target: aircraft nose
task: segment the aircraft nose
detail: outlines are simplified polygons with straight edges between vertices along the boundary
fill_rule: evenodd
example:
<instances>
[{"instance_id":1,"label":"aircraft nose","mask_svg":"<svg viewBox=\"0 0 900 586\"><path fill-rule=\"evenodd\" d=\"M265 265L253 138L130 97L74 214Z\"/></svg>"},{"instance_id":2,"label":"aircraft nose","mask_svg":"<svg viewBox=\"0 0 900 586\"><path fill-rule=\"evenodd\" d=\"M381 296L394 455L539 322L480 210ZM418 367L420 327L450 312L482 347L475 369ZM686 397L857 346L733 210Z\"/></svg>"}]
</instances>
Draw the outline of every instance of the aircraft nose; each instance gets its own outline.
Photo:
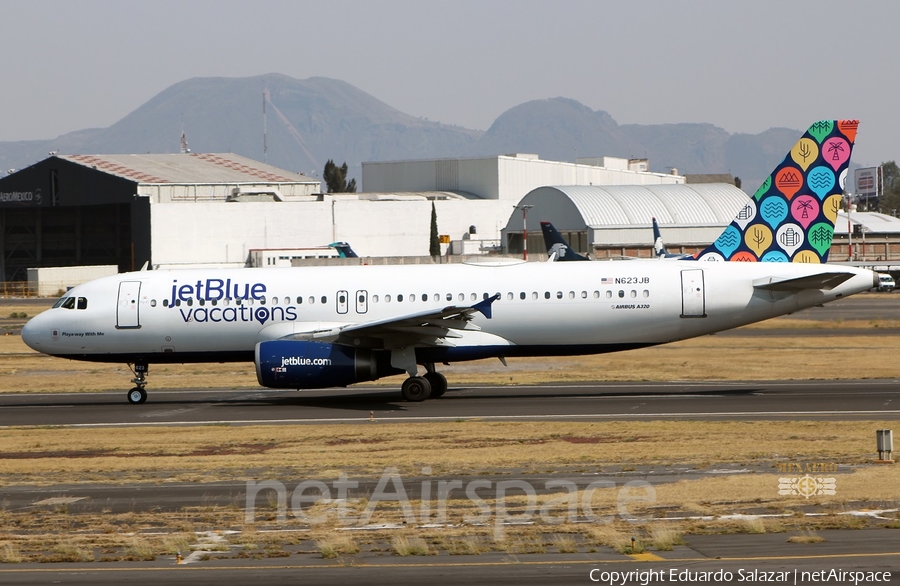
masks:
<instances>
[{"instance_id":1,"label":"aircraft nose","mask_svg":"<svg viewBox=\"0 0 900 586\"><path fill-rule=\"evenodd\" d=\"M40 343L39 326L36 322L38 321L38 316L29 320L23 327L21 333L22 340L31 348L37 351L40 351Z\"/></svg>"}]
</instances>

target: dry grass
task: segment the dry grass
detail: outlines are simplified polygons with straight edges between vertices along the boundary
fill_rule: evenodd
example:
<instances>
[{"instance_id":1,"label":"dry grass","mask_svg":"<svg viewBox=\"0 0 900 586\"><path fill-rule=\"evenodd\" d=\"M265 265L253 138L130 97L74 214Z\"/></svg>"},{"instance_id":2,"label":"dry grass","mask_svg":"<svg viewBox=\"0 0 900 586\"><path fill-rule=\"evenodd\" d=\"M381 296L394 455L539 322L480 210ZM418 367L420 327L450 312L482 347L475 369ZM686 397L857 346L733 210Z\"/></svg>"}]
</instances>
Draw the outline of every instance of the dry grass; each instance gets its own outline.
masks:
<instances>
[{"instance_id":1,"label":"dry grass","mask_svg":"<svg viewBox=\"0 0 900 586\"><path fill-rule=\"evenodd\" d=\"M316 545L323 558L330 559L336 558L340 555L352 555L360 552L360 547L353 538L348 535L344 534L342 535L332 535L328 537L323 537L316 540Z\"/></svg>"},{"instance_id":2,"label":"dry grass","mask_svg":"<svg viewBox=\"0 0 900 586\"><path fill-rule=\"evenodd\" d=\"M410 556L425 556L433 553L423 538L414 536L400 535L395 535L391 541L395 554L403 557Z\"/></svg>"},{"instance_id":3,"label":"dry grass","mask_svg":"<svg viewBox=\"0 0 900 586\"><path fill-rule=\"evenodd\" d=\"M820 543L825 541L825 539L819 535L813 530L807 530L801 534L790 537L787 541L789 543L800 543L804 544L815 543Z\"/></svg>"},{"instance_id":4,"label":"dry grass","mask_svg":"<svg viewBox=\"0 0 900 586\"><path fill-rule=\"evenodd\" d=\"M690 421L518 422L453 422L385 424L335 427L331 425L277 426L213 426L145 428L54 428L0 429L4 458L0 459L0 484L46 484L99 481L117 483L155 480L186 481L280 478L285 481L298 478L336 478L341 472L380 476L388 466L407 476L419 474L424 467L431 467L434 474L482 474L515 468L533 471L631 469L643 465L676 465L702 467L718 462L773 466L785 462L834 462L842 464L861 464L873 460L872 430L892 427L887 421L814 421L694 422ZM704 496L688 490L677 495L681 502L701 503ZM727 477L712 480L740 485L752 479ZM679 484L667 485L665 490L678 490ZM731 439L727 447L720 441L723 436Z\"/></svg>"},{"instance_id":5,"label":"dry grass","mask_svg":"<svg viewBox=\"0 0 900 586\"><path fill-rule=\"evenodd\" d=\"M658 551L672 551L675 545L684 545L684 541L680 529L671 525L653 525L650 530L650 540L652 548Z\"/></svg>"}]
</instances>

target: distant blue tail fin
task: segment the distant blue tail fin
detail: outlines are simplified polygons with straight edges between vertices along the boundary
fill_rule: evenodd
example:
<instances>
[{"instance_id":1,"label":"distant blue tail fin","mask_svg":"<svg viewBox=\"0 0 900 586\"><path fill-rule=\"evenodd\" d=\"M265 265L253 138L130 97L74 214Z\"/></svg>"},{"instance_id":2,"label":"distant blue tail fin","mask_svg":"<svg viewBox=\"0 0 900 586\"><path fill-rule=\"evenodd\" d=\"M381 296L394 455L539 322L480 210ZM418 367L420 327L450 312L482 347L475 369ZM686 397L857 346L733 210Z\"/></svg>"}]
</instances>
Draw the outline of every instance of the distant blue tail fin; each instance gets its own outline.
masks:
<instances>
[{"instance_id":1,"label":"distant blue tail fin","mask_svg":"<svg viewBox=\"0 0 900 586\"><path fill-rule=\"evenodd\" d=\"M338 251L340 258L358 258L358 255L355 253L347 242L333 242L327 246L334 248Z\"/></svg>"},{"instance_id":2,"label":"distant blue tail fin","mask_svg":"<svg viewBox=\"0 0 900 586\"><path fill-rule=\"evenodd\" d=\"M542 221L540 222L548 255L550 261L587 261L589 259L574 252L566 241L550 222Z\"/></svg>"},{"instance_id":3,"label":"distant blue tail fin","mask_svg":"<svg viewBox=\"0 0 900 586\"><path fill-rule=\"evenodd\" d=\"M823 263L827 261L858 124L858 120L824 120L813 124L756 192L753 197L715 242L695 256L698 260L754 262L758 261Z\"/></svg>"},{"instance_id":4,"label":"distant blue tail fin","mask_svg":"<svg viewBox=\"0 0 900 586\"><path fill-rule=\"evenodd\" d=\"M669 256L669 253L665 247L662 238L658 223L655 217L652 218L652 223L654 246L654 253L659 258L665 258Z\"/></svg>"}]
</instances>

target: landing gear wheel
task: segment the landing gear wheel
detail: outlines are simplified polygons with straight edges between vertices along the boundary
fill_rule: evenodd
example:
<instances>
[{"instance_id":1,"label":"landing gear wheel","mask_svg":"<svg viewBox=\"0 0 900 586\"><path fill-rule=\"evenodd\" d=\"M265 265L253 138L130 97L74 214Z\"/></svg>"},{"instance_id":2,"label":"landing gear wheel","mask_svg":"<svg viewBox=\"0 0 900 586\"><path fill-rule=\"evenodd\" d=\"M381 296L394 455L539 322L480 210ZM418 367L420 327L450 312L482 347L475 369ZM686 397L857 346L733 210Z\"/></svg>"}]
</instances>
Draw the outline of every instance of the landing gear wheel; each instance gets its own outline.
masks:
<instances>
[{"instance_id":1,"label":"landing gear wheel","mask_svg":"<svg viewBox=\"0 0 900 586\"><path fill-rule=\"evenodd\" d=\"M135 387L128 392L127 396L129 403L134 404L141 404L145 402L147 398L147 392L143 388L139 387Z\"/></svg>"},{"instance_id":2,"label":"landing gear wheel","mask_svg":"<svg viewBox=\"0 0 900 586\"><path fill-rule=\"evenodd\" d=\"M435 371L426 373L423 377L431 384L431 389L430 398L437 398L443 396L448 387L448 381L444 375Z\"/></svg>"},{"instance_id":3,"label":"landing gear wheel","mask_svg":"<svg viewBox=\"0 0 900 586\"><path fill-rule=\"evenodd\" d=\"M134 363L133 367L129 365L135 377L130 381L137 385L127 393L127 398L130 404L140 404L145 402L147 398L147 393L144 388L147 383L147 376L149 365L144 360L139 360Z\"/></svg>"},{"instance_id":4,"label":"landing gear wheel","mask_svg":"<svg viewBox=\"0 0 900 586\"><path fill-rule=\"evenodd\" d=\"M424 377L415 376L406 379L402 385L401 390L403 396L407 401L414 402L420 402L426 400L431 396L432 390L431 383Z\"/></svg>"}]
</instances>

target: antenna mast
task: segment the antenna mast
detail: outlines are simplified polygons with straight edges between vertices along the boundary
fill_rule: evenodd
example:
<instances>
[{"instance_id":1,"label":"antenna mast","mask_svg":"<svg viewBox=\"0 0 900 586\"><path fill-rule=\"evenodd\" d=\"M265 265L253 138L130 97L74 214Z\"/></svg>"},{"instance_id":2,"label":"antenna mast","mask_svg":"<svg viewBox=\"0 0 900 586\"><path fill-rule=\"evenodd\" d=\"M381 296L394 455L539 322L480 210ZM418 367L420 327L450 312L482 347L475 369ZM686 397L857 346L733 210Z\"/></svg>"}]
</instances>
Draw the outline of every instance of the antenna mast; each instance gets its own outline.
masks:
<instances>
[{"instance_id":1,"label":"antenna mast","mask_svg":"<svg viewBox=\"0 0 900 586\"><path fill-rule=\"evenodd\" d=\"M263 95L263 143L264 159L264 163L267 163L267 131L266 108L266 102L268 98L268 90L264 88Z\"/></svg>"}]
</instances>

